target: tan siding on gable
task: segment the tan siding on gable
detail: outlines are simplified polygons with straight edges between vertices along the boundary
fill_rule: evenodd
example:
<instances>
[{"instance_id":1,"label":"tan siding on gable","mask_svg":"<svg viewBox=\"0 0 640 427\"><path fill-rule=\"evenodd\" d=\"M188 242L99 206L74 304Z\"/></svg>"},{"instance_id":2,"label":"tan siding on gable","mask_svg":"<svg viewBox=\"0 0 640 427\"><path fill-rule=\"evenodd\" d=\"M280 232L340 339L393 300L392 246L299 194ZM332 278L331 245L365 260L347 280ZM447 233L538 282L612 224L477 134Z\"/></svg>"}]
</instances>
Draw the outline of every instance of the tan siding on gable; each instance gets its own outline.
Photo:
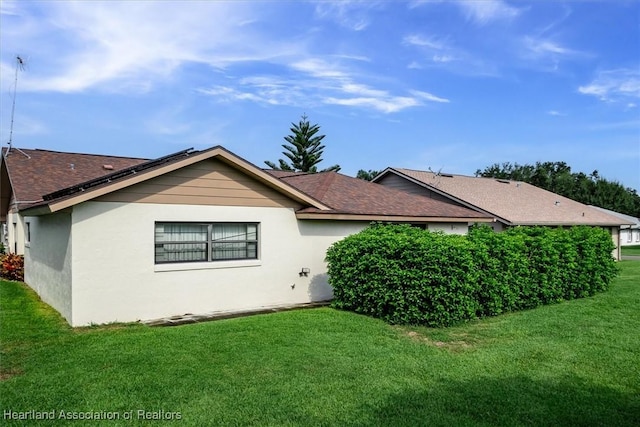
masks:
<instances>
[{"instance_id":1,"label":"tan siding on gable","mask_svg":"<svg viewBox=\"0 0 640 427\"><path fill-rule=\"evenodd\" d=\"M226 164L216 159L210 159L198 163L100 197L95 201L139 203L203 205L228 206L274 207L284 207L297 209L303 207L299 203Z\"/></svg>"}]
</instances>

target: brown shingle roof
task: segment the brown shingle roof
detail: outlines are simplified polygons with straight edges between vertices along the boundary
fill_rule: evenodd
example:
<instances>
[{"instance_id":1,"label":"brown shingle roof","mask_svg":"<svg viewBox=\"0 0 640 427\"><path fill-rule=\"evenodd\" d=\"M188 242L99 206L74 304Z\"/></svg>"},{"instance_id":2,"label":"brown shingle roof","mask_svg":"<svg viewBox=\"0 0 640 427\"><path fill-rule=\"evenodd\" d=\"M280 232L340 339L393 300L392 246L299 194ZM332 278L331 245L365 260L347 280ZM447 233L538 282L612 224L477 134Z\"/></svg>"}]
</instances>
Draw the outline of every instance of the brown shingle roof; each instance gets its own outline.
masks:
<instances>
[{"instance_id":1,"label":"brown shingle roof","mask_svg":"<svg viewBox=\"0 0 640 427\"><path fill-rule=\"evenodd\" d=\"M418 196L333 172L309 174L274 171L267 171L273 176L293 190L302 192L320 203L313 202L300 212L308 214L332 214L414 218L418 221L424 221L426 217L438 220L491 220L489 216L464 207ZM75 192L67 193L73 187L91 182L91 189L108 186L113 182L129 178L117 176L114 181L104 182L104 178L117 172L144 166L146 159L59 152L44 150L19 150L14 149L3 160L9 173L15 197L21 208L46 204L53 200L67 199L74 196ZM58 195L56 192L64 189L66 193ZM190 154L195 156L210 150ZM48 195L47 201L42 200L44 195Z\"/></svg>"},{"instance_id":2,"label":"brown shingle roof","mask_svg":"<svg viewBox=\"0 0 640 427\"><path fill-rule=\"evenodd\" d=\"M524 182L511 181L492 178L484 178L459 175L437 174L432 172L395 168L389 168L389 172L407 178L428 188L447 195L494 215L513 225L620 225L622 220L578 202Z\"/></svg>"},{"instance_id":3,"label":"brown shingle roof","mask_svg":"<svg viewBox=\"0 0 640 427\"><path fill-rule=\"evenodd\" d=\"M322 172L313 174L301 174L285 176L280 179L332 208L332 211L323 211L324 214L333 214L370 215L384 216L457 218L473 219L488 218L488 216L464 207L454 205L397 190L334 172ZM300 212L320 212L315 208L307 208Z\"/></svg>"},{"instance_id":4,"label":"brown shingle roof","mask_svg":"<svg viewBox=\"0 0 640 427\"><path fill-rule=\"evenodd\" d=\"M61 152L36 149L19 149L14 148L7 152L6 147L2 151L15 198L20 208L42 200L43 195L93 179L146 162L146 159L99 155Z\"/></svg>"},{"instance_id":5,"label":"brown shingle roof","mask_svg":"<svg viewBox=\"0 0 640 427\"><path fill-rule=\"evenodd\" d=\"M307 206L312 206L320 210L324 210L328 208L303 192L289 185L220 146L216 146L200 151L189 149L151 160L138 159L140 163L114 171L109 170L109 173L65 187L61 186L41 196L41 200L22 205L21 210L27 210L32 214L37 215L55 212L85 201L91 200L102 195L142 182L195 163L214 157L236 168L266 185ZM100 156L105 159L109 156Z\"/></svg>"}]
</instances>

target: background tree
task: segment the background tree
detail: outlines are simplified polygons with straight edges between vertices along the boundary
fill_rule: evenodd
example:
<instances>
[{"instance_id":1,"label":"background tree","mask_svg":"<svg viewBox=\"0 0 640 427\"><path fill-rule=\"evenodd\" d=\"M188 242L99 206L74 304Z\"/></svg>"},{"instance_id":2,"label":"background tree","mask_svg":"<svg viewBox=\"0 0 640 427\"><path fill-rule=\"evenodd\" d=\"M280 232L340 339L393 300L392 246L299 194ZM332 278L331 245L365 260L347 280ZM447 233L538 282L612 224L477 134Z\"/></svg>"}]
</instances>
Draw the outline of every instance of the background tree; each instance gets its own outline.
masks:
<instances>
[{"instance_id":1,"label":"background tree","mask_svg":"<svg viewBox=\"0 0 640 427\"><path fill-rule=\"evenodd\" d=\"M582 172L576 173L571 173L571 167L564 162L538 162L534 165L521 165L506 162L501 164L496 163L482 170L478 169L475 174L477 176L522 181L586 204L600 207L640 218L640 196L635 189L625 187L620 183L606 180L600 176L597 170L588 175Z\"/></svg>"},{"instance_id":2,"label":"background tree","mask_svg":"<svg viewBox=\"0 0 640 427\"><path fill-rule=\"evenodd\" d=\"M381 171L373 170L364 170L362 169L357 172L356 178L362 179L368 181L372 181L380 172Z\"/></svg>"},{"instance_id":3,"label":"background tree","mask_svg":"<svg viewBox=\"0 0 640 427\"><path fill-rule=\"evenodd\" d=\"M265 161L266 165L275 170L296 171L311 173L318 173L317 164L322 161L322 156L325 146L320 144L326 135L318 135L320 128L318 124L310 125L307 115L303 115L297 125L293 123L290 129L292 134L283 138L290 144L283 144L282 147L287 151L283 151L284 156L288 158L289 162L283 159L278 160L278 165L270 161ZM322 170L321 172L330 171L340 171L340 165L334 165L330 167Z\"/></svg>"}]
</instances>

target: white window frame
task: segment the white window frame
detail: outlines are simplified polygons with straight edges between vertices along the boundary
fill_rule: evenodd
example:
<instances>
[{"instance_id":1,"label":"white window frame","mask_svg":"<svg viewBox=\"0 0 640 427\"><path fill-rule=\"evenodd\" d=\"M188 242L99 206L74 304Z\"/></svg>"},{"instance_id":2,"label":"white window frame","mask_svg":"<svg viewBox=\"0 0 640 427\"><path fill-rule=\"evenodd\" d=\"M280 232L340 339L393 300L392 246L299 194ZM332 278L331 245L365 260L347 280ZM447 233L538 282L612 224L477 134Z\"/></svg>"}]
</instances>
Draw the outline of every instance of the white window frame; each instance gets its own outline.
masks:
<instances>
[{"instance_id":1,"label":"white window frame","mask_svg":"<svg viewBox=\"0 0 640 427\"><path fill-rule=\"evenodd\" d=\"M25 247L29 247L31 242L31 223L27 221L26 223L25 221L25 234L24 232L25 239L25 243L24 241Z\"/></svg>"},{"instance_id":2,"label":"white window frame","mask_svg":"<svg viewBox=\"0 0 640 427\"><path fill-rule=\"evenodd\" d=\"M233 264L258 261L260 257L260 224L257 222L196 222L160 221L156 221L154 225L154 264L157 266L181 264L214 264L218 263ZM184 225L206 227L206 240L193 240L157 241L158 227L164 225ZM206 259L196 259L158 260L158 247L166 245L204 245L206 254ZM226 238L214 240L215 228L224 226L235 227L244 226L244 233L237 235L245 237L241 239L232 239ZM226 246L236 247L229 251L236 255L221 257L214 255ZM241 251L245 251L245 256L239 255ZM255 236L255 238L250 238L250 236ZM242 248L243 243L246 247Z\"/></svg>"}]
</instances>

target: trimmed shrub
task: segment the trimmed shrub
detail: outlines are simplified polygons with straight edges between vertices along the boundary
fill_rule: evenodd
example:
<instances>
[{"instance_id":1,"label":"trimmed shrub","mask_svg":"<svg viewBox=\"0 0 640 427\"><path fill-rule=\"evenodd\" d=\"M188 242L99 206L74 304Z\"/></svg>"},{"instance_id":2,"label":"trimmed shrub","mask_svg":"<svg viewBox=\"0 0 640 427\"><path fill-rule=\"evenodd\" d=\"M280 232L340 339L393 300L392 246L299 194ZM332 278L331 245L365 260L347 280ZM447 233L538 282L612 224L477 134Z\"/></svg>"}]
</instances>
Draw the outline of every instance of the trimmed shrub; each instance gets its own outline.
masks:
<instances>
[{"instance_id":1,"label":"trimmed shrub","mask_svg":"<svg viewBox=\"0 0 640 427\"><path fill-rule=\"evenodd\" d=\"M334 291L334 307L377 317L393 324L450 324L472 318L477 310L475 298L477 280L469 243L463 236L448 236L438 233L431 233L406 225L391 226L375 225L332 245L327 254L330 281Z\"/></svg>"},{"instance_id":2,"label":"trimmed shrub","mask_svg":"<svg viewBox=\"0 0 640 427\"><path fill-rule=\"evenodd\" d=\"M0 277L5 279L19 281L24 281L24 258L22 255L18 255L9 253L0 255Z\"/></svg>"},{"instance_id":3,"label":"trimmed shrub","mask_svg":"<svg viewBox=\"0 0 640 427\"><path fill-rule=\"evenodd\" d=\"M605 290L617 271L611 252L614 246L607 231L599 228L579 227L568 229L540 227L517 227L498 234L488 227L473 227L467 236L449 235L434 233L406 225L375 225L333 244L327 252L329 279L334 291L333 307L373 316L394 324L419 324L431 326L446 326L479 317L492 316L511 311L531 308L564 300L588 296L596 292Z\"/></svg>"}]
</instances>

